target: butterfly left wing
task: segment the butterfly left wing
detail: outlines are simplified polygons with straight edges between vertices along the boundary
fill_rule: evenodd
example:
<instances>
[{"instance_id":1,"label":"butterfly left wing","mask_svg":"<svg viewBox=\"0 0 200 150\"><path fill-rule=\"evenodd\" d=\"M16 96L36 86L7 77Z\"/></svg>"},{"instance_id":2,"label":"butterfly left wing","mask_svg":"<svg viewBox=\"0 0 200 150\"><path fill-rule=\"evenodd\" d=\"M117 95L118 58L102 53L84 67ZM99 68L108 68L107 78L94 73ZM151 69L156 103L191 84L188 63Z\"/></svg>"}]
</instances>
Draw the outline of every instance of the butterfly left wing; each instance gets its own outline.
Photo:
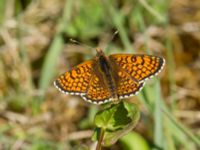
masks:
<instances>
[{"instance_id":1,"label":"butterfly left wing","mask_svg":"<svg viewBox=\"0 0 200 150\"><path fill-rule=\"evenodd\" d=\"M93 75L91 79L88 87L86 91L86 94L82 96L83 99L91 103L98 104L106 103L112 100L112 95L105 80L104 80L102 75L100 74L99 73L97 69L96 71Z\"/></svg>"},{"instance_id":2,"label":"butterfly left wing","mask_svg":"<svg viewBox=\"0 0 200 150\"><path fill-rule=\"evenodd\" d=\"M141 83L150 78L154 75L157 75L162 69L164 65L165 60L163 58L155 56L147 55L142 55L124 54L115 54L109 56L109 60L114 64L119 67L126 72L137 82Z\"/></svg>"},{"instance_id":3,"label":"butterfly left wing","mask_svg":"<svg viewBox=\"0 0 200 150\"><path fill-rule=\"evenodd\" d=\"M87 60L89 61L86 61L81 64L80 64L72 69L73 70L68 71L60 76L59 78L54 81L54 86L62 92L66 94L77 95L84 95L89 84L93 71L93 61L91 60Z\"/></svg>"}]
</instances>

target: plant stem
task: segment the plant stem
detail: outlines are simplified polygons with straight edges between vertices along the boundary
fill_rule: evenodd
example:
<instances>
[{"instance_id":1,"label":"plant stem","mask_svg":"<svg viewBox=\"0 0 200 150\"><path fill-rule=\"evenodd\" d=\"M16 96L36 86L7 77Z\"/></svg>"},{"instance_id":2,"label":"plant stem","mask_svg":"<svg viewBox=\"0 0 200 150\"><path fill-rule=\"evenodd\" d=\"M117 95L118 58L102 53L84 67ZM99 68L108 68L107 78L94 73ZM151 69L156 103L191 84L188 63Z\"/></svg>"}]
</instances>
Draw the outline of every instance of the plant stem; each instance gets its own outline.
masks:
<instances>
[{"instance_id":1,"label":"plant stem","mask_svg":"<svg viewBox=\"0 0 200 150\"><path fill-rule=\"evenodd\" d=\"M101 145L103 140L104 134L105 132L103 128L100 129L100 134L97 145L96 150L101 150Z\"/></svg>"}]
</instances>

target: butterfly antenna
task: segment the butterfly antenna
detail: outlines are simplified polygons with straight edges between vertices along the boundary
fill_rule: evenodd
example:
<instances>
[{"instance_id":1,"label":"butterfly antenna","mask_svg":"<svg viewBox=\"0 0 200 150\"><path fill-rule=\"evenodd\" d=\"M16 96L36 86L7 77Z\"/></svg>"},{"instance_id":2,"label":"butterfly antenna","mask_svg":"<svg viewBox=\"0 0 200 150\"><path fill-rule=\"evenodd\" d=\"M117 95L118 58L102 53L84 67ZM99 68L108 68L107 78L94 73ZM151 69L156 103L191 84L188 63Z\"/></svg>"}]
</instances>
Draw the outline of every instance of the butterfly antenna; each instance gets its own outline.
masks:
<instances>
[{"instance_id":1,"label":"butterfly antenna","mask_svg":"<svg viewBox=\"0 0 200 150\"><path fill-rule=\"evenodd\" d=\"M119 32L117 29L112 35L110 39L106 45L106 48L104 49L107 49L109 44L111 43Z\"/></svg>"},{"instance_id":2,"label":"butterfly antenna","mask_svg":"<svg viewBox=\"0 0 200 150\"><path fill-rule=\"evenodd\" d=\"M109 42L112 42L113 40L119 32L117 29L113 34Z\"/></svg>"},{"instance_id":3,"label":"butterfly antenna","mask_svg":"<svg viewBox=\"0 0 200 150\"><path fill-rule=\"evenodd\" d=\"M70 40L69 38L70 42L75 43L73 44L81 45L85 47L88 47L90 49L94 49L94 47L88 45L80 42L74 39L70 38Z\"/></svg>"}]
</instances>

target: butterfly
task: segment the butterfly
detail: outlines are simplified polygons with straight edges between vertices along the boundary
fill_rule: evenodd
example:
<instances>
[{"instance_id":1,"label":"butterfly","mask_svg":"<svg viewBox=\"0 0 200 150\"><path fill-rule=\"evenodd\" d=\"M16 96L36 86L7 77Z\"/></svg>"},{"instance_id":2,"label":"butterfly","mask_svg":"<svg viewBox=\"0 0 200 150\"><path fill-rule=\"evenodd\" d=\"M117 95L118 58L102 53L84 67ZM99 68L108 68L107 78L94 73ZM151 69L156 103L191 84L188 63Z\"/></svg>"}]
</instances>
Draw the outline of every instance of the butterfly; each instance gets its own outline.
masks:
<instances>
[{"instance_id":1,"label":"butterfly","mask_svg":"<svg viewBox=\"0 0 200 150\"><path fill-rule=\"evenodd\" d=\"M111 101L115 102L128 97L138 94L143 87L145 83L145 81L158 74L163 68L165 63L165 59L161 57L148 55L144 54L116 54L110 55L106 57L101 49L97 48L96 50L97 52L96 56L92 59L84 62L76 66L70 70L59 76L54 82L55 87L63 93L68 94L75 95L79 95L85 100L91 103L98 104L106 103Z\"/></svg>"}]
</instances>

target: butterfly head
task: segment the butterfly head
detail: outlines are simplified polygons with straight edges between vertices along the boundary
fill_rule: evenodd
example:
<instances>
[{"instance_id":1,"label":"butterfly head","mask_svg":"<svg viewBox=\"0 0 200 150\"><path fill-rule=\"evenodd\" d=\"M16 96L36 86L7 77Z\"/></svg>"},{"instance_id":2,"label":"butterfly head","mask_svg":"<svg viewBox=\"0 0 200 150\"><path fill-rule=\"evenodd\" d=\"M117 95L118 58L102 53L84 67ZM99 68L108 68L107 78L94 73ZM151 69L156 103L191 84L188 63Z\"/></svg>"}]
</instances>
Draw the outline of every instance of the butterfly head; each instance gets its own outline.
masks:
<instances>
[{"instance_id":1,"label":"butterfly head","mask_svg":"<svg viewBox=\"0 0 200 150\"><path fill-rule=\"evenodd\" d=\"M103 51L99 48L96 48L96 52L97 52L96 56L99 57L104 56L104 55Z\"/></svg>"}]
</instances>

